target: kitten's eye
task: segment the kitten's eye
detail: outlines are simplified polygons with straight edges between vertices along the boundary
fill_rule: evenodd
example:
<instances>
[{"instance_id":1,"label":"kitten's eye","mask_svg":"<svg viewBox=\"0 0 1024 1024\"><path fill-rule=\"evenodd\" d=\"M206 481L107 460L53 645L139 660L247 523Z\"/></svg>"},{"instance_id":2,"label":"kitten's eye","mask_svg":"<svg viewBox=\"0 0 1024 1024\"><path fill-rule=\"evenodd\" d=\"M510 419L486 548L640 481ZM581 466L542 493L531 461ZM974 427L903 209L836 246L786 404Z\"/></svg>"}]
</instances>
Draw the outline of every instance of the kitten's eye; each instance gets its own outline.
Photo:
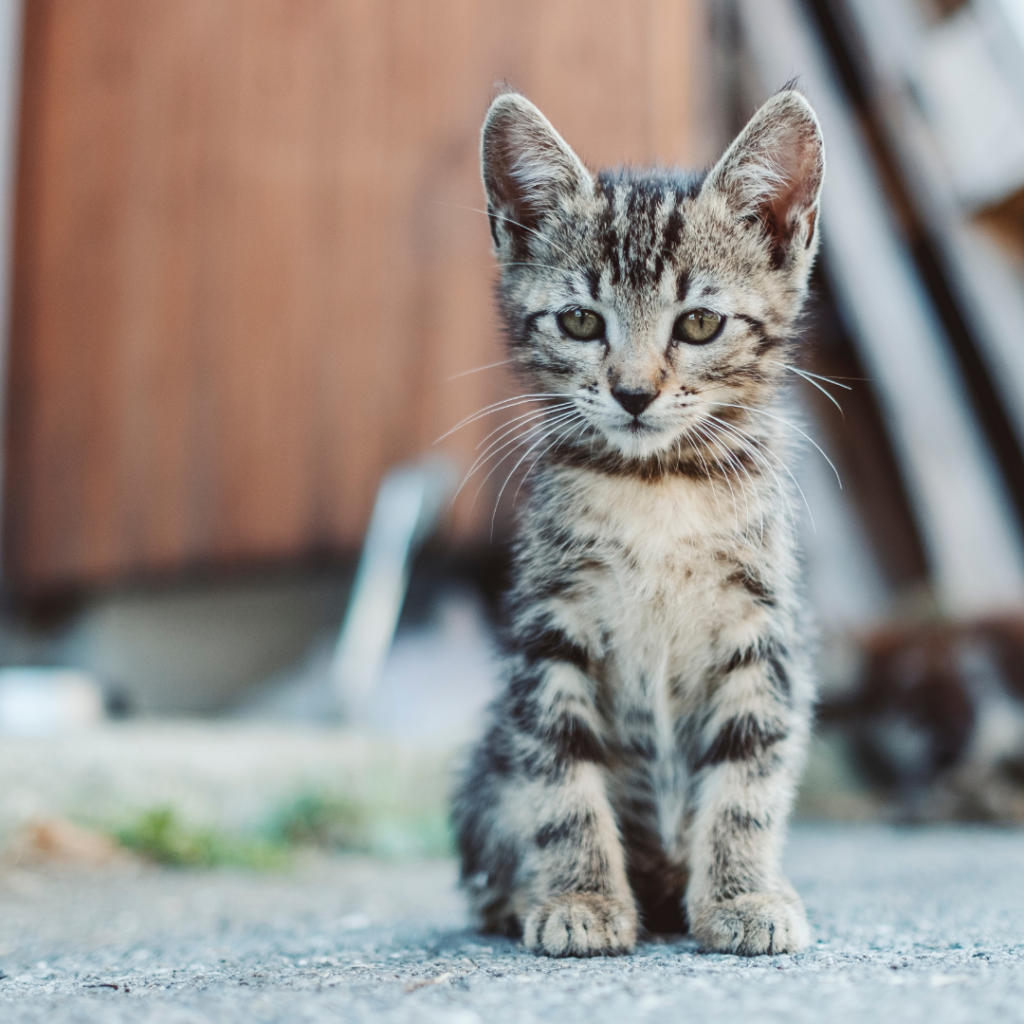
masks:
<instances>
[{"instance_id":1,"label":"kitten's eye","mask_svg":"<svg viewBox=\"0 0 1024 1024\"><path fill-rule=\"evenodd\" d=\"M571 337L578 340L596 340L604 337L605 331L605 323L603 317L595 311L579 307L575 307L558 314L558 321L565 332Z\"/></svg>"},{"instance_id":2,"label":"kitten's eye","mask_svg":"<svg viewBox=\"0 0 1024 1024\"><path fill-rule=\"evenodd\" d=\"M724 323L724 317L709 309L701 308L680 315L676 320L673 328L672 337L674 341L682 341L690 344L699 345L705 344L713 340L719 333Z\"/></svg>"}]
</instances>

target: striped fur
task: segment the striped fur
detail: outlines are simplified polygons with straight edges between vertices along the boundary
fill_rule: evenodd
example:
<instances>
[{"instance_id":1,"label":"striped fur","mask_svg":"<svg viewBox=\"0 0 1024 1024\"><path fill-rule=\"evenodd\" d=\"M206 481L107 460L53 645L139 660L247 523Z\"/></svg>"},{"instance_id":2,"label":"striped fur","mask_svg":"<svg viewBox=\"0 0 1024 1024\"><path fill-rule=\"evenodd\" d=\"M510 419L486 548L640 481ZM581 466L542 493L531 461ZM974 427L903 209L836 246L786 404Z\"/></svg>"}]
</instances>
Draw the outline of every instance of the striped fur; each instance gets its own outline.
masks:
<instances>
[{"instance_id":1,"label":"striped fur","mask_svg":"<svg viewBox=\"0 0 1024 1024\"><path fill-rule=\"evenodd\" d=\"M690 929L707 949L749 954L796 951L808 940L802 905L778 869L781 842L808 734L813 694L785 461L788 426L781 384L817 243L816 219L824 153L816 118L801 95L785 90L765 104L709 175L629 170L591 174L533 105L513 92L495 99L483 130L483 169L511 355L531 393L549 396L523 429L532 467L528 497L520 516L506 638L506 687L460 781L454 811L466 889L484 927L522 934L528 947L552 955L612 954L632 950L639 929ZM725 318L720 334L706 345L671 339L677 316L700 307ZM557 315L575 307L598 312L606 323L603 337L583 342L568 335ZM626 408L639 394L648 404L637 414Z\"/></svg>"}]
</instances>

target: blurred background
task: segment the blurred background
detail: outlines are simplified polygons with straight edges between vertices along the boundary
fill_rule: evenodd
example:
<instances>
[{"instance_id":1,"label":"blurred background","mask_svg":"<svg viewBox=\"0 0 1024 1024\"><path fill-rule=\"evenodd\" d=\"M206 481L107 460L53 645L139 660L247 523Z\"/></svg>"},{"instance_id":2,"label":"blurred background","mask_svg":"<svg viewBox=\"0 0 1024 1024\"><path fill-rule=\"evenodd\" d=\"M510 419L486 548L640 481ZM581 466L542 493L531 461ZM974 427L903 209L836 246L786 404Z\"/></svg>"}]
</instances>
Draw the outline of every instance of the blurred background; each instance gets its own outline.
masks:
<instances>
[{"instance_id":1,"label":"blurred background","mask_svg":"<svg viewBox=\"0 0 1024 1024\"><path fill-rule=\"evenodd\" d=\"M803 490L807 583L820 623L821 719L799 808L808 817L1024 820L1024 2L1020 0L161 0L0 1L0 308L4 431L0 575L0 841L70 849L94 828L163 859L258 857L238 837L397 852L445 851L444 794L449 763L496 686L491 653L517 492L530 452L502 427L520 408L472 419L478 409L513 396L492 301L493 266L478 170L478 131L496 81L506 80L534 100L588 163L710 165L766 96L794 77L823 120L828 157L820 260L792 406L840 474L809 444L794 469ZM480 454L490 458L451 497Z\"/></svg>"}]
</instances>

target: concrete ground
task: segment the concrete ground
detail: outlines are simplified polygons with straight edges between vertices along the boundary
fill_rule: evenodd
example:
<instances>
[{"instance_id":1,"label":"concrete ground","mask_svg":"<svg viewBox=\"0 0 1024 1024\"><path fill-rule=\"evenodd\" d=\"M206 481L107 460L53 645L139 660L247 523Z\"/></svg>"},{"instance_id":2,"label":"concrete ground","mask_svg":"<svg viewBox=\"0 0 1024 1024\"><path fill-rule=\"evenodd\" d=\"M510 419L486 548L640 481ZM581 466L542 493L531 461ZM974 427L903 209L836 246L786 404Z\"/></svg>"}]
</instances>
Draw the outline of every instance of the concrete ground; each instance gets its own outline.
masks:
<instances>
[{"instance_id":1,"label":"concrete ground","mask_svg":"<svg viewBox=\"0 0 1024 1024\"><path fill-rule=\"evenodd\" d=\"M608 1022L656 1020L802 1022L938 1022L1024 1020L1024 836L1020 832L973 829L892 830L874 826L802 826L794 830L787 859L791 876L806 901L817 941L804 955L751 959L702 954L684 937L643 944L632 957L553 961L532 956L514 942L482 936L467 928L452 862L390 863L355 858L310 861L290 874L190 873L123 866L91 871L5 869L0 880L0 1021L46 1023L232 1022L407 1021L499 1024L506 1021Z\"/></svg>"}]
</instances>

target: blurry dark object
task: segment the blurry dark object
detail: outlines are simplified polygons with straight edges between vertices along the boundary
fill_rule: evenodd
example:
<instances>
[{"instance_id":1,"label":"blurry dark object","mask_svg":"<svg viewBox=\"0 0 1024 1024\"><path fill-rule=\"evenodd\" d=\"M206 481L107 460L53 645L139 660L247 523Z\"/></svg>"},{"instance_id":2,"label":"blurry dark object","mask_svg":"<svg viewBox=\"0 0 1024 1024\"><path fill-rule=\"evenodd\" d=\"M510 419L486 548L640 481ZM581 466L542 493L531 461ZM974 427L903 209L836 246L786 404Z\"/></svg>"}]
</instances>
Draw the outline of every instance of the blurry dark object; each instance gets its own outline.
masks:
<instances>
[{"instance_id":1,"label":"blurry dark object","mask_svg":"<svg viewBox=\"0 0 1024 1024\"><path fill-rule=\"evenodd\" d=\"M826 254L812 275L811 337L804 354L809 371L853 385L841 394L841 411L836 409L821 390L806 388L803 398L814 411L816 425L828 439L828 448L840 471L847 497L854 503L877 557L878 566L895 592L902 593L926 585L928 577L927 557L886 424L885 416L861 356L840 315L827 275L821 269Z\"/></svg>"},{"instance_id":2,"label":"blurry dark object","mask_svg":"<svg viewBox=\"0 0 1024 1024\"><path fill-rule=\"evenodd\" d=\"M903 815L924 820L940 819L1024 821L1024 616L994 617L963 624L931 624L885 630L866 639L864 667L854 696L821 707L822 725L839 724L850 734L858 763L871 781L894 797Z\"/></svg>"},{"instance_id":3,"label":"blurry dark object","mask_svg":"<svg viewBox=\"0 0 1024 1024\"><path fill-rule=\"evenodd\" d=\"M1024 189L1011 194L999 202L979 212L976 216L977 223L984 228L1003 246L1019 260L1024 261Z\"/></svg>"}]
</instances>

